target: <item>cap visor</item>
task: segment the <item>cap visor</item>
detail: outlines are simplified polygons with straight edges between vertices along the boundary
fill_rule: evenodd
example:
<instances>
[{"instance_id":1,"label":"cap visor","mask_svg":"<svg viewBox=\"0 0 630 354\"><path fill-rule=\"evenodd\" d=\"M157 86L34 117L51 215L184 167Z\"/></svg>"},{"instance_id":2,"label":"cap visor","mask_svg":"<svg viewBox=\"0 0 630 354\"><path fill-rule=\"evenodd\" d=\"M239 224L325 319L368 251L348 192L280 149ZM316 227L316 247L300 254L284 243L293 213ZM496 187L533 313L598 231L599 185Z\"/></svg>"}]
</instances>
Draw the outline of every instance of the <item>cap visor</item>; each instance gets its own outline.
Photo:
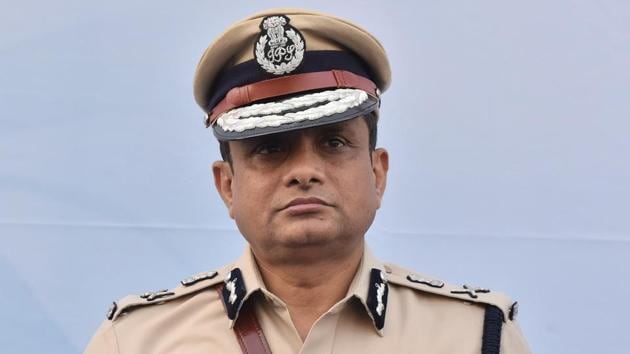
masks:
<instances>
[{"instance_id":1,"label":"cap visor","mask_svg":"<svg viewBox=\"0 0 630 354\"><path fill-rule=\"evenodd\" d=\"M303 107L303 109L294 109L289 112L278 114L268 115L258 115L254 118L248 117L244 119L253 119L263 126L256 126L252 124L246 128L232 129L226 130L219 124L214 124L213 128L214 134L219 141L238 140L265 135L291 131L335 123L340 122L371 113L378 108L379 100L369 94L366 99L360 104L340 109L336 109L334 113L317 117L317 115L297 121L293 121L271 125L269 120L280 121L289 116L293 117L302 113L311 112L318 109L311 106Z\"/></svg>"}]
</instances>

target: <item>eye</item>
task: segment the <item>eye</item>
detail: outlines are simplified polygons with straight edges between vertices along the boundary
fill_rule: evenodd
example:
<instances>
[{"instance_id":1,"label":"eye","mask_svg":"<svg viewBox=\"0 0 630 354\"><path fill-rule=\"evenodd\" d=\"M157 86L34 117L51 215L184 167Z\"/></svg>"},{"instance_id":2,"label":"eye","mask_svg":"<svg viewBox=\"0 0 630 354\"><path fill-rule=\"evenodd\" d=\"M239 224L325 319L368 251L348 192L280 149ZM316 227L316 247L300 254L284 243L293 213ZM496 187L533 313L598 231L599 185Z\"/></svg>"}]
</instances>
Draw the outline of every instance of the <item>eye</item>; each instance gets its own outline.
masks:
<instances>
[{"instance_id":1,"label":"eye","mask_svg":"<svg viewBox=\"0 0 630 354\"><path fill-rule=\"evenodd\" d=\"M325 144L327 147L334 148L339 148L344 146L348 143L342 138L337 136L332 136L334 137L330 137L325 140Z\"/></svg>"},{"instance_id":2,"label":"eye","mask_svg":"<svg viewBox=\"0 0 630 354\"><path fill-rule=\"evenodd\" d=\"M266 142L260 144L255 147L254 152L256 154L267 155L275 153L278 153L282 151L282 147L280 145L273 142Z\"/></svg>"}]
</instances>

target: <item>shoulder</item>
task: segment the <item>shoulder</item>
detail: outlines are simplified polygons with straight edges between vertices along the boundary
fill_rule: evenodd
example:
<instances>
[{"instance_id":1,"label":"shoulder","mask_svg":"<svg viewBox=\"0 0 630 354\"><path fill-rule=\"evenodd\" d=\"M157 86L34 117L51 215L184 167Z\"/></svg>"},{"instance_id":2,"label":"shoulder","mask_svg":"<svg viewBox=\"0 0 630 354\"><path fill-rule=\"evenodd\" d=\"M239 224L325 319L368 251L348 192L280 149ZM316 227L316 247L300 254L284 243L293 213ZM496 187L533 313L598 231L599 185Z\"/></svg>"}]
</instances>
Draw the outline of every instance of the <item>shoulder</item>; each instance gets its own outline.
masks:
<instances>
[{"instance_id":1,"label":"shoulder","mask_svg":"<svg viewBox=\"0 0 630 354\"><path fill-rule=\"evenodd\" d=\"M515 320L518 309L518 303L505 294L485 288L468 285L458 285L450 284L437 278L406 269L397 265L389 263L383 264L387 274L387 281L394 286L409 289L424 294L431 294L451 304L459 303L476 304L486 308L489 306L499 309L504 321Z\"/></svg>"},{"instance_id":2,"label":"shoulder","mask_svg":"<svg viewBox=\"0 0 630 354\"><path fill-rule=\"evenodd\" d=\"M148 291L144 293L135 295L128 295L116 301L114 301L107 312L106 320L114 322L120 318L129 314L149 307L153 307L184 300L201 292L206 289L211 288L223 282L224 270L214 270L197 273L180 281L175 287L153 291Z\"/></svg>"},{"instance_id":3,"label":"shoulder","mask_svg":"<svg viewBox=\"0 0 630 354\"><path fill-rule=\"evenodd\" d=\"M401 293L400 297L405 299L408 306L404 310L405 318L414 317L425 319L430 317L432 329L438 327L446 333L469 333L480 334L481 343L482 351L500 348L500 353L530 354L529 348L516 319L518 308L518 303L505 294L493 290L465 285L460 286L451 284L430 276L409 270L393 264L385 263L384 267L390 290Z\"/></svg>"},{"instance_id":4,"label":"shoulder","mask_svg":"<svg viewBox=\"0 0 630 354\"><path fill-rule=\"evenodd\" d=\"M191 314L197 314L201 312L208 318L214 319L218 324L223 325L225 315L222 302L216 290L218 285L222 283L227 272L226 268L215 271L201 272L182 280L175 287L156 291L150 291L137 295L129 295L113 302L99 328L90 341L85 351L86 354L132 352L144 352L145 338L152 338L153 343L167 343L172 337L188 335L194 336L198 334L190 326ZM168 329L160 324L168 323Z\"/></svg>"}]
</instances>

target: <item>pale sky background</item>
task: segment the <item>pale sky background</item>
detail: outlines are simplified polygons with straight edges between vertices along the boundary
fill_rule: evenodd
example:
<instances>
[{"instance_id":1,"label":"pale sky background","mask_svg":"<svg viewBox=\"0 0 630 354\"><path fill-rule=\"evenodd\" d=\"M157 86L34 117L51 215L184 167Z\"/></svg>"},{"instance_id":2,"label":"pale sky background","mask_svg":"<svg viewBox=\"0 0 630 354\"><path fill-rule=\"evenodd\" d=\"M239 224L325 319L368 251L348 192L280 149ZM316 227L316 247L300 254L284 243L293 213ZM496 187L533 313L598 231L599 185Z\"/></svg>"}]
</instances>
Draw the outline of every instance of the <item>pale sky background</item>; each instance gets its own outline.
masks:
<instances>
[{"instance_id":1,"label":"pale sky background","mask_svg":"<svg viewBox=\"0 0 630 354\"><path fill-rule=\"evenodd\" d=\"M519 320L535 354L627 353L630 286L630 66L630 2L618 0L496 1L345 1L293 1L289 5L325 11L360 23L380 39L390 56L394 82L382 99L379 145L390 149L391 168L385 201L367 238L374 252L380 257L457 284L468 283L507 292L521 304ZM259 10L289 4L278 1L60 1L0 0L0 299L0 346L2 353L80 353L105 315L110 302L127 294L172 287L189 274L215 268L237 257L245 246L212 186L210 164L219 157L217 145L192 97L192 74L203 49L229 24Z\"/></svg>"}]
</instances>

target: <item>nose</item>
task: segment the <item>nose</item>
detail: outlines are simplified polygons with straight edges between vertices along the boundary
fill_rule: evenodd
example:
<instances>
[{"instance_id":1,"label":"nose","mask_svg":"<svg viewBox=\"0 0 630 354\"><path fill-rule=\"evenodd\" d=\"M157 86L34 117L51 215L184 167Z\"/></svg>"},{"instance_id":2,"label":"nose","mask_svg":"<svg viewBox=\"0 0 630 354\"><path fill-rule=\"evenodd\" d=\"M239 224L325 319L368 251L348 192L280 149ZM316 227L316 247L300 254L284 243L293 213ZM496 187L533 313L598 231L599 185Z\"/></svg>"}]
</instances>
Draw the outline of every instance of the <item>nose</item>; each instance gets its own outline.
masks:
<instances>
[{"instance_id":1,"label":"nose","mask_svg":"<svg viewBox=\"0 0 630 354\"><path fill-rule=\"evenodd\" d=\"M302 135L291 149L289 158L285 161L286 167L286 172L284 176L284 184L288 187L298 187L302 189L308 189L316 185L324 182L324 164L323 157L319 153L315 145L310 139Z\"/></svg>"}]
</instances>

